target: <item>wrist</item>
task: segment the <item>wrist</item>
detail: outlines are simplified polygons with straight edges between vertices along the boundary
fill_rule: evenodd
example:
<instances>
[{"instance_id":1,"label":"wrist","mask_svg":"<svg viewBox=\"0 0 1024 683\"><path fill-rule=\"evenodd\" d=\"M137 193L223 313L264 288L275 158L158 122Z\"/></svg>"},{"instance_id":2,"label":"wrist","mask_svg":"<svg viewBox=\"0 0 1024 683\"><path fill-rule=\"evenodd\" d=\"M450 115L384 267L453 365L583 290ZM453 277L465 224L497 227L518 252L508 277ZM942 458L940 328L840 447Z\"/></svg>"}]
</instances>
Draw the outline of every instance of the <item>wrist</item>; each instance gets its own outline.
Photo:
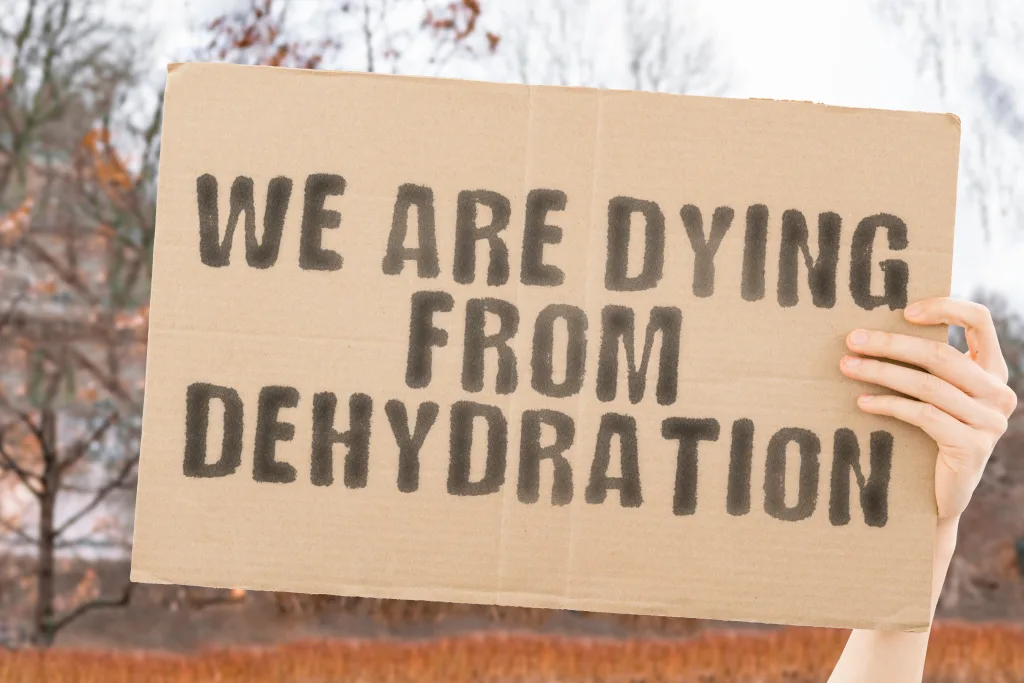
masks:
<instances>
[{"instance_id":1,"label":"wrist","mask_svg":"<svg viewBox=\"0 0 1024 683\"><path fill-rule=\"evenodd\" d=\"M938 523L935 544L935 559L937 563L948 564L951 560L954 553L957 540L959 521L959 517L951 517L953 518L940 519Z\"/></svg>"}]
</instances>

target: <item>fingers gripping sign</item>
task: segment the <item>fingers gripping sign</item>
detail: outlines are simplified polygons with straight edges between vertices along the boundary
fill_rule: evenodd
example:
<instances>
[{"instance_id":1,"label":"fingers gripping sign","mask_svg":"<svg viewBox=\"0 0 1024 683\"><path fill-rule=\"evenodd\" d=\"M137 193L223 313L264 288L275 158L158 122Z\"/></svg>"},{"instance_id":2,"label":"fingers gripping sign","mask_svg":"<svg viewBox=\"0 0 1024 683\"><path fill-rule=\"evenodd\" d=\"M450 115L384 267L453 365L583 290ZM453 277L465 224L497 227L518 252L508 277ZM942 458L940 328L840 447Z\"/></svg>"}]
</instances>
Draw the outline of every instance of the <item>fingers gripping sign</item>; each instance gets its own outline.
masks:
<instances>
[{"instance_id":1,"label":"fingers gripping sign","mask_svg":"<svg viewBox=\"0 0 1024 683\"><path fill-rule=\"evenodd\" d=\"M965 327L969 348L968 353L961 353L948 344L905 335L857 329L847 337L847 346L858 356L846 355L841 362L841 369L848 377L880 386L902 394L863 394L857 403L865 412L893 417L918 427L934 439L939 448L936 469L936 500L940 519L956 518L964 511L981 477L995 444L1007 429L1007 422L1017 405L1017 396L1007 385L1008 367L1002 353L990 312L983 305L949 298L934 298L915 303L906 309L905 316L909 322L920 325L950 324ZM883 358L909 364L921 369L912 369L885 362Z\"/></svg>"}]
</instances>

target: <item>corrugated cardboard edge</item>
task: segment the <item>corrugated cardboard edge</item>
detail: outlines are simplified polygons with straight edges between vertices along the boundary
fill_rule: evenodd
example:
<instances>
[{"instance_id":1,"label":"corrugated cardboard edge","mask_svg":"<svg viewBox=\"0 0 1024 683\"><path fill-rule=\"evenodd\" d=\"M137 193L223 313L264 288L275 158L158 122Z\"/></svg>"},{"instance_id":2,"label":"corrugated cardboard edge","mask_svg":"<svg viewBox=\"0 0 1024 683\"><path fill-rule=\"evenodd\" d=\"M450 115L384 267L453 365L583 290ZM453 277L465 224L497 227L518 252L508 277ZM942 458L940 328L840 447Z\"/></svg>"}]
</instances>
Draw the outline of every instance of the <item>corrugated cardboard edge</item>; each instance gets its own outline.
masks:
<instances>
[{"instance_id":1,"label":"corrugated cardboard edge","mask_svg":"<svg viewBox=\"0 0 1024 683\"><path fill-rule=\"evenodd\" d=\"M167 65L167 75L190 68L241 68L296 72L318 77L365 77L415 80L433 82L440 80L455 81L493 86L512 86L547 89L574 90L598 90L609 94L638 92L629 90L610 88L596 88L587 86L529 85L512 82L487 81L446 77L432 77L404 74L381 74L358 71L326 70L313 70L290 67L284 67L257 65L239 65L220 62L172 62ZM903 109L889 109L835 105L807 100L778 99L770 98L733 98L699 95L641 91L652 96L677 97L681 96L709 100L727 100L731 102L751 102L814 106L837 113L846 113L871 112L873 116L881 112L899 115L922 115L946 117L959 131L962 127L962 120L956 113Z\"/></svg>"},{"instance_id":2,"label":"corrugated cardboard edge","mask_svg":"<svg viewBox=\"0 0 1024 683\"><path fill-rule=\"evenodd\" d=\"M664 605L651 603L640 603L622 600L588 600L561 607L557 606L559 596L500 591L497 595L493 592L431 587L347 585L340 587L332 587L332 594L376 599L428 601L452 604L496 605L537 609L568 609L593 613L677 617L681 616ZM930 623L918 621L906 616L913 608L906 608L876 622L849 620L839 617L829 619L829 627L816 623L793 620L781 620L770 623L779 626L854 629L921 633L929 631ZM286 589L269 582L247 583L243 585L236 585L214 579L204 579L199 585L212 588L270 592ZM180 582L133 568L130 579L134 582L163 585L176 585ZM698 611L687 611L686 618L708 620L727 620L737 623L762 623L737 619L734 615ZM298 587L289 586L287 592L312 595L323 593L315 586ZM537 606L544 602L549 606Z\"/></svg>"},{"instance_id":3,"label":"corrugated cardboard edge","mask_svg":"<svg viewBox=\"0 0 1024 683\"><path fill-rule=\"evenodd\" d=\"M137 567L137 557L133 547L129 560L129 582L138 583L164 585L174 585L180 583L171 579L160 577ZM160 180L165 175L161 172L164 158L161 152L158 162L158 189L154 219L154 232L160 229ZM166 96L170 89L172 73L187 66L189 63L169 63L167 67L168 77L164 91L164 97L166 103ZM149 461L141 456L136 471L137 488L143 476L143 472ZM150 376L150 365L153 361L154 354L148 352L145 361L145 377ZM147 405L149 401L150 393L144 391L142 399L142 418L147 414ZM133 512L133 528L138 528L139 500L137 500ZM155 282L159 266L159 259L154 259L152 275ZM164 127L166 123L166 117L161 117L161 139L166 139L164 135ZM140 456L145 437L143 433L143 441L140 441ZM152 350L152 340L148 348Z\"/></svg>"},{"instance_id":4,"label":"corrugated cardboard edge","mask_svg":"<svg viewBox=\"0 0 1024 683\"><path fill-rule=\"evenodd\" d=\"M163 585L174 585L178 582L162 578L133 566L130 571L129 580L133 583L137 583Z\"/></svg>"}]
</instances>

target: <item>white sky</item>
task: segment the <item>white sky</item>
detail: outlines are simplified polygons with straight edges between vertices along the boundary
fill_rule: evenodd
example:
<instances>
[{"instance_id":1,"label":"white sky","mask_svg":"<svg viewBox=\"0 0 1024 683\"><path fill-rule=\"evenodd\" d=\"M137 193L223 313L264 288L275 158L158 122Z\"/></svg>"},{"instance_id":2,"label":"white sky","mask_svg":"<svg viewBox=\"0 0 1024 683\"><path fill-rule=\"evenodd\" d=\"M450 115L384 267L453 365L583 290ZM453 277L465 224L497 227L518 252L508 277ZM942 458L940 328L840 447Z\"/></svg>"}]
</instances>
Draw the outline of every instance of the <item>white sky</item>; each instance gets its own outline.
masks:
<instances>
[{"instance_id":1,"label":"white sky","mask_svg":"<svg viewBox=\"0 0 1024 683\"><path fill-rule=\"evenodd\" d=\"M733 59L735 81L729 96L808 100L838 105L926 111L946 111L935 92L925 85L915 72L909 53L901 46L897 35L876 18L867 0L712 0L705 2L706 11L717 26L716 36ZM953 288L955 295L967 296L979 285L985 285L1010 297L1019 310L1024 310L1024 242L1011 249L984 251L970 216L962 212L956 230ZM973 123L964 112L952 112L962 116L965 129Z\"/></svg>"},{"instance_id":2,"label":"white sky","mask_svg":"<svg viewBox=\"0 0 1024 683\"><path fill-rule=\"evenodd\" d=\"M808 100L839 105L927 111L945 111L936 94L916 75L909 55L895 33L874 15L870 0L698 0L700 8L733 72L729 96ZM1021 311L1024 305L1024 239L1011 248L983 249L970 215L962 212L957 224L953 285L954 295L967 296L980 284L1006 294ZM187 43L190 25L214 14L231 0L153 0L151 17L162 26L160 50L168 59L182 58L181 47ZM485 16L488 4L532 1L528 0L484 0ZM962 116L965 128L972 124L963 112L954 112ZM322 3L326 0L296 0L303 4Z\"/></svg>"}]
</instances>

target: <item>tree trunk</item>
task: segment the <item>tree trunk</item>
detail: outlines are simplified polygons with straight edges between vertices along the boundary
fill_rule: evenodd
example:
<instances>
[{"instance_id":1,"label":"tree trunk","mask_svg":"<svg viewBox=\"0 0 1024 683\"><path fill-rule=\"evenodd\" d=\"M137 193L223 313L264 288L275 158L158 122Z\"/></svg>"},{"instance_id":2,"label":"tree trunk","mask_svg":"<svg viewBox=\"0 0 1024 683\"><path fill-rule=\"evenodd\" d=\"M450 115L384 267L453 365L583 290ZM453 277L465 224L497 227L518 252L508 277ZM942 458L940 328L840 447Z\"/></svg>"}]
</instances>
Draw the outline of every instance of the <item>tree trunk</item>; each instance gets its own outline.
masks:
<instances>
[{"instance_id":1,"label":"tree trunk","mask_svg":"<svg viewBox=\"0 0 1024 683\"><path fill-rule=\"evenodd\" d=\"M56 595L55 578L55 511L60 482L59 478L56 436L56 413L50 409L43 409L41 417L41 449L44 463L42 489L39 499L39 517L37 571L37 593L33 639L38 647L47 647L52 645L55 635L52 631Z\"/></svg>"}]
</instances>

